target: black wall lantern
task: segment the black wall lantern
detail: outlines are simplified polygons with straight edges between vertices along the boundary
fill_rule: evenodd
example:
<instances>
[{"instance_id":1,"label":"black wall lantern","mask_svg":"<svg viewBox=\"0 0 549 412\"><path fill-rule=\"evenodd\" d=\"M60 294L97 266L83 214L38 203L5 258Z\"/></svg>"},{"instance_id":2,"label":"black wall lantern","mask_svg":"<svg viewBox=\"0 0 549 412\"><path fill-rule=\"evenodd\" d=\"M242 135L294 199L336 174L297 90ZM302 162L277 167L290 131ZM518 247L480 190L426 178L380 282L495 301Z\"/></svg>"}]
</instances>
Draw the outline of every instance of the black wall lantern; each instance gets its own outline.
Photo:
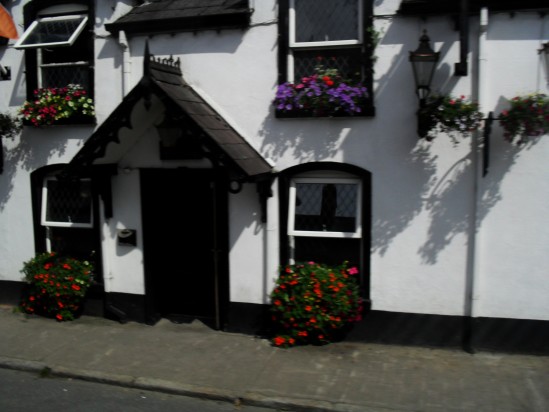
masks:
<instances>
[{"instance_id":1,"label":"black wall lantern","mask_svg":"<svg viewBox=\"0 0 549 412\"><path fill-rule=\"evenodd\" d=\"M185 122L183 118L175 117L169 114L166 114L164 121L156 126L159 136L160 159L165 160L173 160L198 159L202 158L204 154L199 141L199 135L194 127L189 122Z\"/></svg>"},{"instance_id":2,"label":"black wall lantern","mask_svg":"<svg viewBox=\"0 0 549 412\"><path fill-rule=\"evenodd\" d=\"M541 56L545 70L546 80L549 85L549 42L545 42L547 43L542 44L542 48L538 50L538 52Z\"/></svg>"},{"instance_id":3,"label":"black wall lantern","mask_svg":"<svg viewBox=\"0 0 549 412\"><path fill-rule=\"evenodd\" d=\"M430 87L436 66L439 60L439 52L435 52L430 45L430 40L427 33L425 29L420 39L420 43L418 48L414 51L410 51L409 58L412 66L417 95L418 95L420 106L418 113L418 133L420 137L425 137L430 129L430 125L426 123L430 120L430 116L426 115L427 101L431 91Z\"/></svg>"}]
</instances>

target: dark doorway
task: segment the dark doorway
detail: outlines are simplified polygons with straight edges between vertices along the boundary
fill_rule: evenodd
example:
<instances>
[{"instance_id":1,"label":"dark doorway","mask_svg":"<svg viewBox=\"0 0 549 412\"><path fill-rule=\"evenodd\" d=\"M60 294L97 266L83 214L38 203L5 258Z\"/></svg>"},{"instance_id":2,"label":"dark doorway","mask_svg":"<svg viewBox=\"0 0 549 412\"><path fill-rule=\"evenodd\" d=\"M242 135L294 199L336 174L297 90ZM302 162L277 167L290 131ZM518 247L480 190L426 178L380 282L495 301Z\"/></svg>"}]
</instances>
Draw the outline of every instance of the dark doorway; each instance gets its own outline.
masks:
<instances>
[{"instance_id":1,"label":"dark doorway","mask_svg":"<svg viewBox=\"0 0 549 412\"><path fill-rule=\"evenodd\" d=\"M186 322L198 319L213 327L220 328L220 314L226 295L225 285L227 276L222 263L226 258L222 240L226 225L226 203L213 169L146 169L141 171L141 185L146 293L149 304L149 317L164 317L176 322Z\"/></svg>"}]
</instances>

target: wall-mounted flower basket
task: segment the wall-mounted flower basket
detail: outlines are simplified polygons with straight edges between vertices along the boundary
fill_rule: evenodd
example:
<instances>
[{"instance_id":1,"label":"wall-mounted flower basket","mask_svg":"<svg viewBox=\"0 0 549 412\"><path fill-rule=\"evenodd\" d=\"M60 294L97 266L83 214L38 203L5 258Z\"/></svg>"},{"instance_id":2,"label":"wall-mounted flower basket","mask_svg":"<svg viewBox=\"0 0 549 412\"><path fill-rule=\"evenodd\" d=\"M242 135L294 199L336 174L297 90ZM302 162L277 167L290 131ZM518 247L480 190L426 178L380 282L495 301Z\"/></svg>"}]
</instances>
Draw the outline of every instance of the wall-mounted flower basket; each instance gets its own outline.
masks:
<instances>
[{"instance_id":1,"label":"wall-mounted flower basket","mask_svg":"<svg viewBox=\"0 0 549 412\"><path fill-rule=\"evenodd\" d=\"M32 101L26 101L20 109L20 112L26 124L36 127L47 126L57 124L76 124L93 123L95 120L95 114L94 103L82 86L70 84L66 87L60 88L43 88L35 90L34 94L36 98Z\"/></svg>"},{"instance_id":2,"label":"wall-mounted flower basket","mask_svg":"<svg viewBox=\"0 0 549 412\"><path fill-rule=\"evenodd\" d=\"M368 89L359 82L352 82L341 77L337 69L327 69L322 66L318 66L312 75L302 78L301 82L295 83L286 82L278 86L274 103L277 117L335 117L364 116L371 115Z\"/></svg>"},{"instance_id":3,"label":"wall-mounted flower basket","mask_svg":"<svg viewBox=\"0 0 549 412\"><path fill-rule=\"evenodd\" d=\"M499 121L504 130L504 136L506 140L512 142L518 139L517 144L525 143L529 137L538 136L549 133L549 96L540 93L521 96L517 96L509 100L510 104L510 108L502 111L499 115Z\"/></svg>"},{"instance_id":4,"label":"wall-mounted flower basket","mask_svg":"<svg viewBox=\"0 0 549 412\"><path fill-rule=\"evenodd\" d=\"M439 133L447 133L455 142L458 135L465 136L469 136L471 132L478 129L484 116L479 110L478 103L472 101L465 98L465 96L456 97L448 95L446 96L436 96L430 99L424 108L420 109L420 115L425 116L429 122L429 130L426 139L431 140Z\"/></svg>"}]
</instances>

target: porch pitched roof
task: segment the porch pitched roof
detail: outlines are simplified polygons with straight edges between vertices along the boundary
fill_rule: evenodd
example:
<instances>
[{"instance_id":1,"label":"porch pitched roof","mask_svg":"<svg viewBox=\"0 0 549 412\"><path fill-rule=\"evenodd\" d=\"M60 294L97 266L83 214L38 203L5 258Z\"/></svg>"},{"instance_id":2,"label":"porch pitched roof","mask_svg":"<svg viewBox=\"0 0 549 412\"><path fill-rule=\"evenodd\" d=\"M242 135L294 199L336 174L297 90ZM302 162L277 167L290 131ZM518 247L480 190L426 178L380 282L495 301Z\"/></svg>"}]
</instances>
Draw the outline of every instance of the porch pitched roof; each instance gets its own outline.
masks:
<instances>
[{"instance_id":1,"label":"porch pitched roof","mask_svg":"<svg viewBox=\"0 0 549 412\"><path fill-rule=\"evenodd\" d=\"M271 173L272 167L267 160L248 143L245 138L226 122L220 114L209 104L183 79L179 62L170 58L161 60L149 54L147 45L145 53L144 74L141 80L128 94L111 114L87 140L82 148L74 157L65 170L64 175L78 174L82 169L92 165L96 159L103 157L106 152L107 145L111 143L119 143L118 132L123 126L131 129L130 118L131 111L137 101L144 99L146 105L152 94L156 95L168 107L171 114L178 113L190 118L203 133L204 139L203 143L219 162L233 168L242 177L247 179L263 177Z\"/></svg>"}]
</instances>

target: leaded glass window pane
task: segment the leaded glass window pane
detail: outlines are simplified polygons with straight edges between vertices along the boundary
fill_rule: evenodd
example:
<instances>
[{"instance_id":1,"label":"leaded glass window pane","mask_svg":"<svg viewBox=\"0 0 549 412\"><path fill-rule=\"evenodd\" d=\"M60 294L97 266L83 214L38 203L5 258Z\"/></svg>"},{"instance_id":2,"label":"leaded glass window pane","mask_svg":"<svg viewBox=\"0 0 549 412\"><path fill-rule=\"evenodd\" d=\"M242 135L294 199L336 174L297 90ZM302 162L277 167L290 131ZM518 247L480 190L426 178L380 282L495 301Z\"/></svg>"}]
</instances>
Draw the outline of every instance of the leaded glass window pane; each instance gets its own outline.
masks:
<instances>
[{"instance_id":1,"label":"leaded glass window pane","mask_svg":"<svg viewBox=\"0 0 549 412\"><path fill-rule=\"evenodd\" d=\"M359 17L358 0L295 0L295 19L296 29L295 38L297 42L317 42L350 40L358 40L359 24Z\"/></svg>"},{"instance_id":2,"label":"leaded glass window pane","mask_svg":"<svg viewBox=\"0 0 549 412\"><path fill-rule=\"evenodd\" d=\"M331 69L337 69L339 73L343 78L359 82L362 78L362 71L361 48L347 48L344 49L294 50L293 54L294 60L294 80L299 81L304 77L312 76L316 67L320 66Z\"/></svg>"},{"instance_id":3,"label":"leaded glass window pane","mask_svg":"<svg viewBox=\"0 0 549 412\"><path fill-rule=\"evenodd\" d=\"M350 183L296 183L295 217L294 230L298 231L339 232L345 232L352 233L356 232L357 217L358 185Z\"/></svg>"},{"instance_id":4,"label":"leaded glass window pane","mask_svg":"<svg viewBox=\"0 0 549 412\"><path fill-rule=\"evenodd\" d=\"M68 46L72 45L82 30L87 21L87 17L82 15L68 16L43 18L35 20L23 35L21 39L15 46L15 48L35 47L50 46Z\"/></svg>"},{"instance_id":5,"label":"leaded glass window pane","mask_svg":"<svg viewBox=\"0 0 549 412\"><path fill-rule=\"evenodd\" d=\"M42 87L64 87L68 84L77 84L83 86L85 90L89 90L89 69L87 65L73 65L61 66L55 65L57 66L43 66L41 73L42 76L41 81Z\"/></svg>"},{"instance_id":6,"label":"leaded glass window pane","mask_svg":"<svg viewBox=\"0 0 549 412\"><path fill-rule=\"evenodd\" d=\"M76 226L84 227L92 225L92 207L91 184L90 180L83 180L75 182L64 182L53 179L46 181L45 195L44 197L43 224L50 226Z\"/></svg>"}]
</instances>

